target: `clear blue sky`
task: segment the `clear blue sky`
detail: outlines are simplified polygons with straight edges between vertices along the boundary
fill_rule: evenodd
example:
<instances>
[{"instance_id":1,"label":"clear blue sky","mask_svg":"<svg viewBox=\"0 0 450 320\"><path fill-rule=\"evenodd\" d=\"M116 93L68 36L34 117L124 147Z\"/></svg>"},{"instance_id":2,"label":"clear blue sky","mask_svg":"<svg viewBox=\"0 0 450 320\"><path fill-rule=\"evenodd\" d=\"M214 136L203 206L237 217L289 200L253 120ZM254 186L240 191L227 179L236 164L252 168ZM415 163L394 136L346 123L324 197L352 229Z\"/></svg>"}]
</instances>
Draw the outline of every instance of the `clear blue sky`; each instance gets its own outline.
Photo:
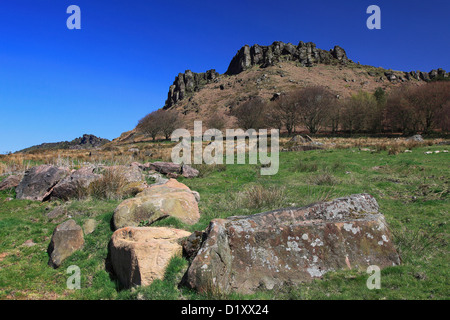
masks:
<instances>
[{"instance_id":1,"label":"clear blue sky","mask_svg":"<svg viewBox=\"0 0 450 320\"><path fill-rule=\"evenodd\" d=\"M86 133L112 139L133 128L144 115L163 106L169 87L178 73L188 69L198 73L214 67L220 73L225 72L230 61L240 47L255 44L267 45L275 41L298 43L312 41L320 48L328 50L338 44L345 49L350 59L366 64L407 71L414 70L429 71L440 66L450 72L449 56L450 48L450 1L446 0L370 0L316 1L286 0L227 0L177 1L127 0L0 0L0 152L13 151L44 142L71 140ZM366 8L373 3L381 7L382 14L382 30L368 30ZM81 8L81 30L67 30L67 7L74 4Z\"/></svg>"}]
</instances>

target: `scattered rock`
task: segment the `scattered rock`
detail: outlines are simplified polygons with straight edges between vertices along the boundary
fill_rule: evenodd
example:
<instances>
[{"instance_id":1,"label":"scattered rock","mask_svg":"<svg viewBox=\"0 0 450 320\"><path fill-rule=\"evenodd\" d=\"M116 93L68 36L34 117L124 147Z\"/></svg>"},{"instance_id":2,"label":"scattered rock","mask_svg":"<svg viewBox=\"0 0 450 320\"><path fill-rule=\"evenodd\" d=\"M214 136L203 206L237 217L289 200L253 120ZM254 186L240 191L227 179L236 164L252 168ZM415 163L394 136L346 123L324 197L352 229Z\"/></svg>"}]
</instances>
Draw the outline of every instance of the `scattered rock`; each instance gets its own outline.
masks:
<instances>
[{"instance_id":1,"label":"scattered rock","mask_svg":"<svg viewBox=\"0 0 450 320\"><path fill-rule=\"evenodd\" d=\"M88 235L94 232L98 224L99 223L95 220L93 219L89 219L84 222L83 227L84 235Z\"/></svg>"},{"instance_id":2,"label":"scattered rock","mask_svg":"<svg viewBox=\"0 0 450 320\"><path fill-rule=\"evenodd\" d=\"M117 166L105 167L105 170L111 170L115 171L123 176L129 183L145 181L145 178L142 171L137 166L131 165L127 166L123 165L121 165Z\"/></svg>"},{"instance_id":3,"label":"scattered rock","mask_svg":"<svg viewBox=\"0 0 450 320\"><path fill-rule=\"evenodd\" d=\"M79 192L82 192L82 189L88 188L91 183L101 178L102 175L94 173L95 167L85 167L75 171L69 176L65 178L56 185L49 196L51 200L58 199L66 201L72 198L79 196Z\"/></svg>"},{"instance_id":4,"label":"scattered rock","mask_svg":"<svg viewBox=\"0 0 450 320\"><path fill-rule=\"evenodd\" d=\"M26 171L22 180L16 189L17 199L22 199L38 201L43 201L50 195L54 186L68 175L69 171L64 168L60 168L49 165L43 165L34 167Z\"/></svg>"},{"instance_id":5,"label":"scattered rock","mask_svg":"<svg viewBox=\"0 0 450 320\"><path fill-rule=\"evenodd\" d=\"M166 175L170 173L181 174L182 169L181 165L170 162L155 162L149 164L149 168L158 172Z\"/></svg>"},{"instance_id":6,"label":"scattered rock","mask_svg":"<svg viewBox=\"0 0 450 320\"><path fill-rule=\"evenodd\" d=\"M391 236L383 215L379 211L377 201L369 194L359 194L324 203L318 203L302 208L289 208L248 216L234 217L212 220L206 232L206 239L192 262L184 278L186 286L205 293L212 288L219 292L236 292L244 294L252 293L259 289L274 289L319 278L329 271L352 268L364 270L371 265L382 267L400 265L400 259L391 240Z\"/></svg>"},{"instance_id":7,"label":"scattered rock","mask_svg":"<svg viewBox=\"0 0 450 320\"><path fill-rule=\"evenodd\" d=\"M156 279L163 279L165 270L173 256L182 256L182 247L179 243L180 239L190 235L188 231L162 227L147 227L143 228L127 227L114 232L110 243L111 261L113 269L118 278L123 286L127 288L138 285L145 286L149 285Z\"/></svg>"},{"instance_id":8,"label":"scattered rock","mask_svg":"<svg viewBox=\"0 0 450 320\"><path fill-rule=\"evenodd\" d=\"M414 136L407 138L406 141L424 142L424 140L422 136L420 135L414 135Z\"/></svg>"},{"instance_id":9,"label":"scattered rock","mask_svg":"<svg viewBox=\"0 0 450 320\"><path fill-rule=\"evenodd\" d=\"M137 227L143 222L150 224L160 219L170 216L174 217L187 224L194 224L199 220L200 216L196 199L191 190L185 185L173 179L171 179L164 184L153 185L139 194L134 198L128 199L122 202L116 209L113 216L113 222L116 229L130 226Z\"/></svg>"},{"instance_id":10,"label":"scattered rock","mask_svg":"<svg viewBox=\"0 0 450 320\"><path fill-rule=\"evenodd\" d=\"M32 247L36 245L36 243L32 242L34 241L30 239L28 240L24 243L23 242L23 246L30 247Z\"/></svg>"},{"instance_id":11,"label":"scattered rock","mask_svg":"<svg viewBox=\"0 0 450 320\"><path fill-rule=\"evenodd\" d=\"M182 168L182 176L186 178L193 178L198 176L199 175L199 171L196 169L195 169L188 165L183 165Z\"/></svg>"},{"instance_id":12,"label":"scattered rock","mask_svg":"<svg viewBox=\"0 0 450 320\"><path fill-rule=\"evenodd\" d=\"M293 137L290 141L290 142L298 144L304 144L308 142L305 138L300 135L297 135Z\"/></svg>"},{"instance_id":13,"label":"scattered rock","mask_svg":"<svg viewBox=\"0 0 450 320\"><path fill-rule=\"evenodd\" d=\"M76 222L71 219L59 225L55 229L52 236L50 244L47 251L50 257L48 262L49 266L54 268L58 268L66 258L72 255L76 251L80 249L84 246L84 240L82 228L76 224Z\"/></svg>"},{"instance_id":14,"label":"scattered rock","mask_svg":"<svg viewBox=\"0 0 450 320\"><path fill-rule=\"evenodd\" d=\"M19 184L21 181L23 177L22 175L10 175L0 183L0 191L2 191L8 189L16 188Z\"/></svg>"},{"instance_id":15,"label":"scattered rock","mask_svg":"<svg viewBox=\"0 0 450 320\"><path fill-rule=\"evenodd\" d=\"M47 218L51 220L55 220L59 218L66 217L67 215L67 209L61 206L56 208L47 214Z\"/></svg>"}]
</instances>

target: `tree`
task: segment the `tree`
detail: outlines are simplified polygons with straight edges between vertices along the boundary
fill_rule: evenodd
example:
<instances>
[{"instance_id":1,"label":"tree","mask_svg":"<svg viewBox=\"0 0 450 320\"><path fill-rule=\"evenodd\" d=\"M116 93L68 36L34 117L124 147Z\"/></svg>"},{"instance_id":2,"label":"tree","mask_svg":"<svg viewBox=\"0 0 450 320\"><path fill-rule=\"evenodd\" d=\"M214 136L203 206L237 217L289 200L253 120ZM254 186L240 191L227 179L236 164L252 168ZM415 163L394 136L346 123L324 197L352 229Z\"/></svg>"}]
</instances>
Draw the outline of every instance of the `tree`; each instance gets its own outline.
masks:
<instances>
[{"instance_id":1,"label":"tree","mask_svg":"<svg viewBox=\"0 0 450 320\"><path fill-rule=\"evenodd\" d=\"M209 116L206 122L208 128L214 129L221 130L225 127L226 123L224 115L219 113L217 111L215 112Z\"/></svg>"},{"instance_id":2,"label":"tree","mask_svg":"<svg viewBox=\"0 0 450 320\"><path fill-rule=\"evenodd\" d=\"M178 127L180 122L179 119L179 113L173 110L159 110L158 119L159 117L161 131L163 135L164 135L166 140L168 140L175 129L176 130Z\"/></svg>"},{"instance_id":3,"label":"tree","mask_svg":"<svg viewBox=\"0 0 450 320\"><path fill-rule=\"evenodd\" d=\"M159 115L161 110L157 110L147 115L139 121L137 127L136 126L137 130L138 131L151 136L153 140L155 140L157 135L161 132L161 123L159 120Z\"/></svg>"},{"instance_id":4,"label":"tree","mask_svg":"<svg viewBox=\"0 0 450 320\"><path fill-rule=\"evenodd\" d=\"M344 130L351 132L349 133L362 132L370 132L373 130L375 119L377 115L377 101L375 97L371 94L367 92L361 91L357 94L353 95L344 102L342 113L342 123Z\"/></svg>"},{"instance_id":5,"label":"tree","mask_svg":"<svg viewBox=\"0 0 450 320\"><path fill-rule=\"evenodd\" d=\"M270 117L275 124L279 126L284 125L289 135L291 135L295 130L295 128L300 122L299 102L298 101L296 92L290 92L288 93L283 93L272 103L270 113L272 113Z\"/></svg>"},{"instance_id":6,"label":"tree","mask_svg":"<svg viewBox=\"0 0 450 320\"><path fill-rule=\"evenodd\" d=\"M236 117L237 123L239 127L245 130L252 129L256 130L265 127L265 122L266 104L264 100L260 97L251 97L250 99L243 103L231 109L231 115Z\"/></svg>"},{"instance_id":7,"label":"tree","mask_svg":"<svg viewBox=\"0 0 450 320\"><path fill-rule=\"evenodd\" d=\"M176 111L159 109L149 114L140 120L137 126L137 130L143 133L151 136L154 141L158 134L163 134L168 140L173 131L178 128L179 123L178 114Z\"/></svg>"},{"instance_id":8,"label":"tree","mask_svg":"<svg viewBox=\"0 0 450 320\"><path fill-rule=\"evenodd\" d=\"M302 122L312 135L313 134L317 133L327 118L332 107L336 104L334 96L328 89L320 86L313 86L309 87L306 87L295 93L295 99L298 100L299 106L299 110Z\"/></svg>"},{"instance_id":9,"label":"tree","mask_svg":"<svg viewBox=\"0 0 450 320\"><path fill-rule=\"evenodd\" d=\"M387 102L387 121L393 131L398 130L405 134L412 134L421 131L427 133L438 127L445 131L448 126L448 106L450 99L450 83L446 81L439 81L425 84L417 87L407 86L396 90L389 95Z\"/></svg>"}]
</instances>

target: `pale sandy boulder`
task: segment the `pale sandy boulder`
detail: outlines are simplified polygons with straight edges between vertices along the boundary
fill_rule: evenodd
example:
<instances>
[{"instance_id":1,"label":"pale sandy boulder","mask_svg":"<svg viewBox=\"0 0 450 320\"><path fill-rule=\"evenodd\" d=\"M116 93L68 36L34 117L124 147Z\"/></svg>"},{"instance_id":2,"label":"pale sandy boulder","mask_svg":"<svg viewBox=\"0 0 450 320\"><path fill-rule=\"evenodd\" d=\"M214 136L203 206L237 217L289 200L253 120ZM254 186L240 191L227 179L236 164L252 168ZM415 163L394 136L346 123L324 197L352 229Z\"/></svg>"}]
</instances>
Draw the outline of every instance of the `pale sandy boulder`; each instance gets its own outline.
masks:
<instances>
[{"instance_id":1,"label":"pale sandy boulder","mask_svg":"<svg viewBox=\"0 0 450 320\"><path fill-rule=\"evenodd\" d=\"M144 223L148 225L162 218L171 216L176 218L184 223L192 225L198 222L200 215L196 198L193 192L185 185L174 179L171 179L164 184L158 185L153 185L136 195L136 197L124 201L116 208L113 218L113 223L116 229L129 226L136 227Z\"/></svg>"},{"instance_id":2,"label":"pale sandy boulder","mask_svg":"<svg viewBox=\"0 0 450 320\"><path fill-rule=\"evenodd\" d=\"M122 285L127 288L134 286L145 286L149 285L156 279L163 279L165 271L170 261L173 257L182 255L182 247L180 243L181 239L189 236L191 233L183 230L161 227L128 227L116 230L112 236L110 245L111 259L111 263L114 271Z\"/></svg>"}]
</instances>

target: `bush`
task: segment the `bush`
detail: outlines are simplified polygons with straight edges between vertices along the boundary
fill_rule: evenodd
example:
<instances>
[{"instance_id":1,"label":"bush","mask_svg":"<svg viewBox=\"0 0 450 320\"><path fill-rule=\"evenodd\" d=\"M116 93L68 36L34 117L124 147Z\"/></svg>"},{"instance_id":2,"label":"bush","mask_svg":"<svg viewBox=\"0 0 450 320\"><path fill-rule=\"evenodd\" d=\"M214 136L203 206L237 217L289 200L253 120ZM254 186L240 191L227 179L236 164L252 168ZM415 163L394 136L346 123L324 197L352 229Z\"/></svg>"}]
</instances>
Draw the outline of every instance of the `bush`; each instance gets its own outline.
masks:
<instances>
[{"instance_id":1,"label":"bush","mask_svg":"<svg viewBox=\"0 0 450 320\"><path fill-rule=\"evenodd\" d=\"M339 182L332 174L326 173L324 173L319 175L314 176L310 179L311 183L318 185L328 185L332 186L340 183Z\"/></svg>"},{"instance_id":2,"label":"bush","mask_svg":"<svg viewBox=\"0 0 450 320\"><path fill-rule=\"evenodd\" d=\"M124 192L125 188L128 184L128 182L124 175L121 171L113 170L105 170L101 178L91 183L89 187L89 193L93 198L100 199L105 199L114 200L121 199L127 196Z\"/></svg>"},{"instance_id":3,"label":"bush","mask_svg":"<svg viewBox=\"0 0 450 320\"><path fill-rule=\"evenodd\" d=\"M238 197L237 202L241 206L250 209L275 209L283 207L286 203L285 188L283 187L271 187L267 188L260 185L255 185L250 187L239 193Z\"/></svg>"}]
</instances>

